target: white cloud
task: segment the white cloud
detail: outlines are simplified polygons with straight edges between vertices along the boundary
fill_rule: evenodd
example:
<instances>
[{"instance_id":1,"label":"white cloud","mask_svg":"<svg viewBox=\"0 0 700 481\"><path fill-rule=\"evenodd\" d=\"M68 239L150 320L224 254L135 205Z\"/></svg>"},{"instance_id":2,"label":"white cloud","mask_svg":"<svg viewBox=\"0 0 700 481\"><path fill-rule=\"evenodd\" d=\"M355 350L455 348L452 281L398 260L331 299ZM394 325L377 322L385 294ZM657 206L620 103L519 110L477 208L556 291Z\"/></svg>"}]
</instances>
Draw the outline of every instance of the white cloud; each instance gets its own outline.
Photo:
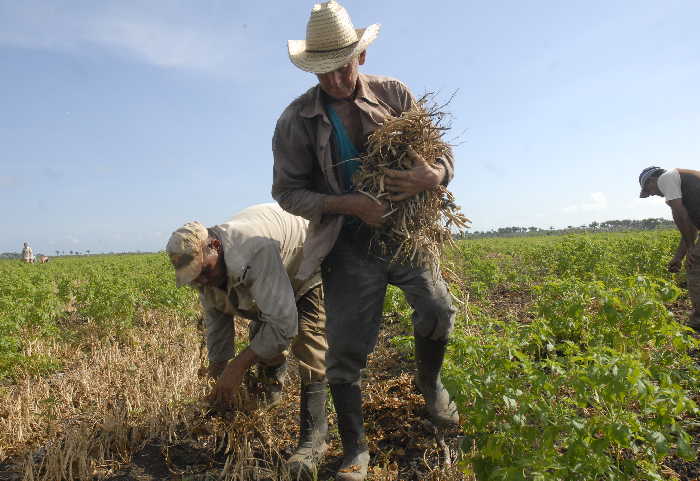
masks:
<instances>
[{"instance_id":1,"label":"white cloud","mask_svg":"<svg viewBox=\"0 0 700 481\"><path fill-rule=\"evenodd\" d=\"M161 67L190 69L212 71L224 65L228 55L232 53L222 45L224 38L217 38L216 33L205 32L186 26L161 23L153 20L133 18L110 18L93 18L88 31L88 39L98 45L135 57L141 61Z\"/></svg>"},{"instance_id":2,"label":"white cloud","mask_svg":"<svg viewBox=\"0 0 700 481\"><path fill-rule=\"evenodd\" d=\"M214 72L230 71L234 60L240 61L243 40L235 29L225 26L198 23L185 13L166 15L171 12L166 3L146 10L142 5L123 3L110 4L106 2L70 3L60 6L39 0L25 0L21 2L6 2L0 5L0 45L45 50L66 52L77 54L91 49L106 50L117 55L123 55L148 64L166 68L178 68Z\"/></svg>"},{"instance_id":3,"label":"white cloud","mask_svg":"<svg viewBox=\"0 0 700 481\"><path fill-rule=\"evenodd\" d=\"M588 212L605 210L608 206L607 198L603 192L595 192L590 194L591 202L584 202L564 207L560 210L567 213L578 212Z\"/></svg>"}]
</instances>

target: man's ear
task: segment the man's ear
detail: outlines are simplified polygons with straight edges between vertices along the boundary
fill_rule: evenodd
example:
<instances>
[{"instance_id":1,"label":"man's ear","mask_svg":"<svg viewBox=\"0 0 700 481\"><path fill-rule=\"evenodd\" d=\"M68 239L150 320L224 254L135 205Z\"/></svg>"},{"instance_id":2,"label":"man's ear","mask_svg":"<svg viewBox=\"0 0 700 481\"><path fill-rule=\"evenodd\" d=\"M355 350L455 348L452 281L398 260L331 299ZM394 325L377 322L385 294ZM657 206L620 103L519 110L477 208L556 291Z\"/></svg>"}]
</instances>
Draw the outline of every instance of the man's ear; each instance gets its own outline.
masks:
<instances>
[{"instance_id":1,"label":"man's ear","mask_svg":"<svg viewBox=\"0 0 700 481\"><path fill-rule=\"evenodd\" d=\"M365 63L366 57L366 50L362 52L361 53L358 57L358 63L359 65L363 65Z\"/></svg>"}]
</instances>

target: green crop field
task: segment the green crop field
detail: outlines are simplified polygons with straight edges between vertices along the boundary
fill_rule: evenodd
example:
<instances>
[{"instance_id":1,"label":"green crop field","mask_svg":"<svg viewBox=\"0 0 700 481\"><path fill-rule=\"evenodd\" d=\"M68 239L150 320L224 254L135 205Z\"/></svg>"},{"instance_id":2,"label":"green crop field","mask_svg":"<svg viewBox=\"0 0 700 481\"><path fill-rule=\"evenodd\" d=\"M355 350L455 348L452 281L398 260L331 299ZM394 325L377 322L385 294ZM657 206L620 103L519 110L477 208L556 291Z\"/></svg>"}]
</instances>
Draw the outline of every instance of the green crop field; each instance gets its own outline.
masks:
<instances>
[{"instance_id":1,"label":"green crop field","mask_svg":"<svg viewBox=\"0 0 700 481\"><path fill-rule=\"evenodd\" d=\"M115 255L66 258L58 258L45 265L32 265L8 260L0 261L0 379L61 369L62 360L52 358L41 352L28 353L27 347L35 340L50 338L69 343L83 332L85 323L89 323L93 335L114 335L138 326L138 321L148 310L157 310L166 315L192 317L196 315L196 294L192 290L176 288L170 272L167 258L163 255Z\"/></svg>"},{"instance_id":2,"label":"green crop field","mask_svg":"<svg viewBox=\"0 0 700 481\"><path fill-rule=\"evenodd\" d=\"M442 377L459 406L462 428L450 441L459 451L451 465L424 469L420 477L405 461L402 447L380 443L381 431L369 426L374 469L371 479L532 480L550 481L698 479L700 372L697 336L683 325L689 307L682 274L669 274L665 268L679 239L676 231L464 240L444 253L443 273L455 298L457 321ZM172 270L164 254L58 258L43 266L0 260L0 479L82 479L131 479L116 477L140 450L157 438L171 477L137 479L285 479L274 474L285 449L292 443L297 398L288 395L284 415L253 417L255 426L243 423L244 413L232 420L203 420L198 409L209 384L197 375L204 362L196 292L175 287ZM388 337L383 348L411 370L410 308L399 291L390 287L385 304ZM179 470L174 468L173 445L184 442L195 443L208 438L206 460ZM410 392L411 386L396 375L392 385ZM254 456L258 461L243 469L243 457ZM368 419L377 404L368 405Z\"/></svg>"}]
</instances>

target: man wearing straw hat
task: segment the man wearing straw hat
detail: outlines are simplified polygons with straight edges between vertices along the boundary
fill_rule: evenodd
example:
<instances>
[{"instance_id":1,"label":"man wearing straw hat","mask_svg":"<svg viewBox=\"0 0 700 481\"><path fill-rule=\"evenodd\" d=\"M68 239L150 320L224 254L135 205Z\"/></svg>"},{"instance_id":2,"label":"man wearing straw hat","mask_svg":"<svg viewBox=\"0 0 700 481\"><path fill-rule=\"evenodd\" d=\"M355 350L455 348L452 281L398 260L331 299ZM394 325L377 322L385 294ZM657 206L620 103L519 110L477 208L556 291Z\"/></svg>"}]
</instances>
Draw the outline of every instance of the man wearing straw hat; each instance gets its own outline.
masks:
<instances>
[{"instance_id":1,"label":"man wearing straw hat","mask_svg":"<svg viewBox=\"0 0 700 481\"><path fill-rule=\"evenodd\" d=\"M318 271L303 279L296 276L301 259L302 247L307 234L308 221L282 210L277 204L261 204L244 209L227 222L207 229L200 222L190 222L173 232L165 248L174 266L178 286L189 285L198 289L204 312L210 375L217 380L210 399L217 404L230 404L248 369L258 361L270 405L278 401L287 366L284 352L291 343L291 349L298 361L301 386L300 435L297 450L288 461L288 468L296 475L314 472L316 463L326 450L327 420L326 412L327 384L325 376L325 314L320 276ZM233 319L235 315L251 320L251 343L235 357Z\"/></svg>"},{"instance_id":2,"label":"man wearing straw hat","mask_svg":"<svg viewBox=\"0 0 700 481\"><path fill-rule=\"evenodd\" d=\"M684 257L686 261L687 279L689 295L694 309L686 325L700 332L700 244L696 242L698 229L700 229L700 171L685 169L675 169L667 170L654 166L644 169L639 176L639 181L641 189L640 197L645 198L651 196L663 196L671 209L674 221L681 234L681 239L675 254L668 266L670 272L679 272Z\"/></svg>"},{"instance_id":3,"label":"man wearing straw hat","mask_svg":"<svg viewBox=\"0 0 700 481\"><path fill-rule=\"evenodd\" d=\"M440 373L448 338L452 330L454 314L449 293L437 269L398 265L368 254L371 227L381 225L386 206L354 191L351 178L357 166L356 158L365 148L367 136L386 119L409 110L416 101L406 86L395 79L361 74L358 67L366 61L366 49L378 36L379 24L356 30L347 12L339 3L332 1L313 6L307 26L306 40L288 41L290 60L299 68L316 75L318 84L291 103L278 119L273 139L274 171L272 194L282 208L311 221L299 275L303 277L321 266L327 314L327 333L329 349L326 356L327 375L337 415L344 455L336 480L364 480L367 473L369 454L364 430L360 378L368 356L376 344L387 283L401 288L412 306L417 368L416 385L424 396L428 413L433 423L441 426L458 424L459 418L455 406L441 382ZM400 201L449 181L453 176L451 155L437 160L436 168L409 149L415 168L405 171L386 171L385 186L393 192L391 200Z\"/></svg>"}]
</instances>

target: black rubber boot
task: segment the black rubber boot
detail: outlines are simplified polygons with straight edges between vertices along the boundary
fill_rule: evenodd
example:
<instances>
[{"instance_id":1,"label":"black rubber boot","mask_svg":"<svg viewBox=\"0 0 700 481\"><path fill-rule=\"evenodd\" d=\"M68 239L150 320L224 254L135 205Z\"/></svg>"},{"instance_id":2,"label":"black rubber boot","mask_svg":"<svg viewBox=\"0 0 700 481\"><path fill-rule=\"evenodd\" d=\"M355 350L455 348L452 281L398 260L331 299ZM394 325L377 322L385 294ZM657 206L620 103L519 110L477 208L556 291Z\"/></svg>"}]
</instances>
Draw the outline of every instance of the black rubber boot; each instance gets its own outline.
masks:
<instances>
[{"instance_id":1,"label":"black rubber boot","mask_svg":"<svg viewBox=\"0 0 700 481\"><path fill-rule=\"evenodd\" d=\"M326 407L327 393L327 382L318 382L316 383L309 383L301 386L300 419L300 434L298 446L295 452L288 460L287 464L292 480L296 481L316 479L318 464L323 457L327 449L326 441L328 430Z\"/></svg>"},{"instance_id":2,"label":"black rubber boot","mask_svg":"<svg viewBox=\"0 0 700 481\"><path fill-rule=\"evenodd\" d=\"M268 408L275 406L280 402L285 379L287 374L288 364L287 359L283 363L277 366L268 366L258 364L259 380L262 384L264 392L263 394L264 398L261 402L261 407Z\"/></svg>"},{"instance_id":3,"label":"black rubber boot","mask_svg":"<svg viewBox=\"0 0 700 481\"><path fill-rule=\"evenodd\" d=\"M369 460L369 453L363 423L362 398L359 381L354 383L332 384L330 386L338 421L338 428L342 440L344 457L336 477L336 481L362 481L366 479Z\"/></svg>"},{"instance_id":4,"label":"black rubber boot","mask_svg":"<svg viewBox=\"0 0 700 481\"><path fill-rule=\"evenodd\" d=\"M415 335L415 353L417 369L416 385L425 398L428 414L433 424L441 427L459 424L459 417L456 406L450 399L449 394L442 384L440 377L440 372L446 349L447 341L437 341Z\"/></svg>"}]
</instances>

